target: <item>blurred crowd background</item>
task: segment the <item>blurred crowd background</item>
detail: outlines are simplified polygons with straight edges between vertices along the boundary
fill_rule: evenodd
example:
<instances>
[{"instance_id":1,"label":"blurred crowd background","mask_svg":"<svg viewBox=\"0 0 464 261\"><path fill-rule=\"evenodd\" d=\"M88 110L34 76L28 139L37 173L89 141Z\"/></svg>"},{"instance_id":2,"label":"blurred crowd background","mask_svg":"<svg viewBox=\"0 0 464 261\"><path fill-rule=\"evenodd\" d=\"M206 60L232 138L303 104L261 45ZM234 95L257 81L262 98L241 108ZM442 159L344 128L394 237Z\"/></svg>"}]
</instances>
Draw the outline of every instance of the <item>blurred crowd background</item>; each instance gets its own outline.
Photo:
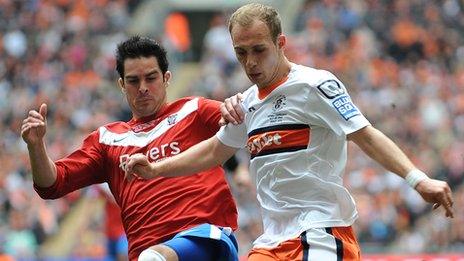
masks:
<instances>
[{"instance_id":1,"label":"blurred crowd background","mask_svg":"<svg viewBox=\"0 0 464 261\"><path fill-rule=\"evenodd\" d=\"M98 188L91 187L68 195L63 199L48 201L41 200L33 190L26 146L20 136L20 124L30 109L37 109L42 102L49 104L47 140L51 158L58 159L79 146L84 136L107 122L130 118L130 112L116 84L114 51L117 43L143 28L154 28L145 34L164 44L168 50L175 82L169 91L179 96L201 95L221 100L247 88L250 83L237 63L227 28L227 17L238 6L249 1L198 1L196 6L188 1L72 0L0 0L0 151L0 259L9 256L19 260L45 258L102 259L106 256L105 201ZM364 253L464 253L464 56L464 4L457 0L332 0L314 1L292 0L288 1L258 1L274 5L281 13L289 45L286 52L291 61L331 71L346 85L354 101L371 123L398 143L419 167L432 177L448 181L454 193L455 219L446 219L441 211L434 211L402 180L369 159L355 146L350 145L348 165L345 174L345 183L355 198L360 216L354 225ZM248 251L252 242L261 232L260 214L253 189L235 183L234 173L230 173L231 184L239 209L239 229L237 233L242 255ZM241 150L237 156L241 166L234 171L246 176L247 153ZM157 15L149 14L150 10L156 10ZM160 16L159 6L165 10Z\"/></svg>"}]
</instances>

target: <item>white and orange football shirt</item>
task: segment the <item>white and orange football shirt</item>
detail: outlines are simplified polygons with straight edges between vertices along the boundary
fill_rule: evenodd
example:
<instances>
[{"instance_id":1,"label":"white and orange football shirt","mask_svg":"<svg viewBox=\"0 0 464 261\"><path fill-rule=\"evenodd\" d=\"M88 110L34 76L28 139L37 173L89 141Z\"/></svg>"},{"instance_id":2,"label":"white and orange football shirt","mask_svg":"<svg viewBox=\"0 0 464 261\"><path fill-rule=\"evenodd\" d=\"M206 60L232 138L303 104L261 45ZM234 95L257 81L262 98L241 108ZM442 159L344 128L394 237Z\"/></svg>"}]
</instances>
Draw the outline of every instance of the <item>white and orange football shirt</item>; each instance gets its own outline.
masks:
<instances>
[{"instance_id":1,"label":"white and orange football shirt","mask_svg":"<svg viewBox=\"0 0 464 261\"><path fill-rule=\"evenodd\" d=\"M274 86L259 90L255 84L244 93L243 108L246 112L244 123L236 126L230 124L222 128L216 135L223 144L237 148L247 148L251 155L250 172L256 176L257 196L262 210L264 233L255 242L255 247L274 247L286 240L298 237L302 232L312 228L347 226L352 225L357 216L354 200L342 183L342 178L347 158L347 146L346 135L356 131L370 124L353 103L343 84L330 72L293 64L291 70L286 79Z\"/></svg>"}]
</instances>

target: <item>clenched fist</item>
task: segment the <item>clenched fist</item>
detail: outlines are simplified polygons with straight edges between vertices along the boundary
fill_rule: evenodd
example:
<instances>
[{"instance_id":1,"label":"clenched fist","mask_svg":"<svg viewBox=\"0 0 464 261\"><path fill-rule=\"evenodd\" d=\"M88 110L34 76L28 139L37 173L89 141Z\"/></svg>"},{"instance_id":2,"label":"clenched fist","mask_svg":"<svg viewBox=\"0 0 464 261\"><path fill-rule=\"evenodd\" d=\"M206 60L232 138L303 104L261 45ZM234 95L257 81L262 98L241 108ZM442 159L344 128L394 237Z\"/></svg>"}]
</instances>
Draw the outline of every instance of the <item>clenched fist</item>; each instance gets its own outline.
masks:
<instances>
[{"instance_id":1,"label":"clenched fist","mask_svg":"<svg viewBox=\"0 0 464 261\"><path fill-rule=\"evenodd\" d=\"M47 122L46 118L47 114L47 104L42 104L39 109L39 111L34 110L30 110L27 118L23 120L21 128L21 135L24 141L29 145L34 145L42 142L44 136L46 132Z\"/></svg>"}]
</instances>

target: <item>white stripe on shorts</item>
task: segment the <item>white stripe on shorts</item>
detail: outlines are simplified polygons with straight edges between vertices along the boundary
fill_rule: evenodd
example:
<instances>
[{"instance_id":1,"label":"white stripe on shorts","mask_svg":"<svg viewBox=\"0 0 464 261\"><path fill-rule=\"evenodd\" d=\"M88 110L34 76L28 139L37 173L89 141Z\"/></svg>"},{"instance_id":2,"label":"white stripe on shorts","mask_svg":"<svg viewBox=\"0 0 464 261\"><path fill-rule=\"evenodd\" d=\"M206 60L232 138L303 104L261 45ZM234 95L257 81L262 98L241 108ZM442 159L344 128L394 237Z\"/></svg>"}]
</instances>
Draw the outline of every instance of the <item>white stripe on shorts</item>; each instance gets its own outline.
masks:
<instances>
[{"instance_id":1,"label":"white stripe on shorts","mask_svg":"<svg viewBox=\"0 0 464 261\"><path fill-rule=\"evenodd\" d=\"M211 225L210 228L210 238L213 239L219 240L221 237L221 233L222 231L217 227L213 225Z\"/></svg>"},{"instance_id":2,"label":"white stripe on shorts","mask_svg":"<svg viewBox=\"0 0 464 261\"><path fill-rule=\"evenodd\" d=\"M333 261L337 261L337 248L335 239L333 236L326 232L325 228L313 228L306 231L306 240L309 245L308 258L311 261L316 260Z\"/></svg>"}]
</instances>

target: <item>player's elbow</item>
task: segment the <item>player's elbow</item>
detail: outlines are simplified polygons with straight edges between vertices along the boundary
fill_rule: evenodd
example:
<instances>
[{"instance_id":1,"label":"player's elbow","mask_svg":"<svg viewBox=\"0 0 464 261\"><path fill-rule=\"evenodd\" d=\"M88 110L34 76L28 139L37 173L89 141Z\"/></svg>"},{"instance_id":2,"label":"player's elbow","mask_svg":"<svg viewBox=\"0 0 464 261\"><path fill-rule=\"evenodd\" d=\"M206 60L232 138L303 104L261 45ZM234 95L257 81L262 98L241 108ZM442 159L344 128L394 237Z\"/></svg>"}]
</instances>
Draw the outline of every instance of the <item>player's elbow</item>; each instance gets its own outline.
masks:
<instances>
[{"instance_id":1,"label":"player's elbow","mask_svg":"<svg viewBox=\"0 0 464 261\"><path fill-rule=\"evenodd\" d=\"M43 192L41 193L37 192L38 196L42 199L47 200L54 200L60 198L61 196L56 194L44 193Z\"/></svg>"},{"instance_id":2,"label":"player's elbow","mask_svg":"<svg viewBox=\"0 0 464 261\"><path fill-rule=\"evenodd\" d=\"M380 131L371 126L367 126L359 130L347 135L347 139L354 142L355 143L360 147L362 148L371 146L378 137L379 137Z\"/></svg>"},{"instance_id":3,"label":"player's elbow","mask_svg":"<svg viewBox=\"0 0 464 261\"><path fill-rule=\"evenodd\" d=\"M58 193L58 191L40 187L35 184L34 185L34 189L39 197L45 200L52 200L57 199L63 196L63 194L62 193Z\"/></svg>"}]
</instances>

